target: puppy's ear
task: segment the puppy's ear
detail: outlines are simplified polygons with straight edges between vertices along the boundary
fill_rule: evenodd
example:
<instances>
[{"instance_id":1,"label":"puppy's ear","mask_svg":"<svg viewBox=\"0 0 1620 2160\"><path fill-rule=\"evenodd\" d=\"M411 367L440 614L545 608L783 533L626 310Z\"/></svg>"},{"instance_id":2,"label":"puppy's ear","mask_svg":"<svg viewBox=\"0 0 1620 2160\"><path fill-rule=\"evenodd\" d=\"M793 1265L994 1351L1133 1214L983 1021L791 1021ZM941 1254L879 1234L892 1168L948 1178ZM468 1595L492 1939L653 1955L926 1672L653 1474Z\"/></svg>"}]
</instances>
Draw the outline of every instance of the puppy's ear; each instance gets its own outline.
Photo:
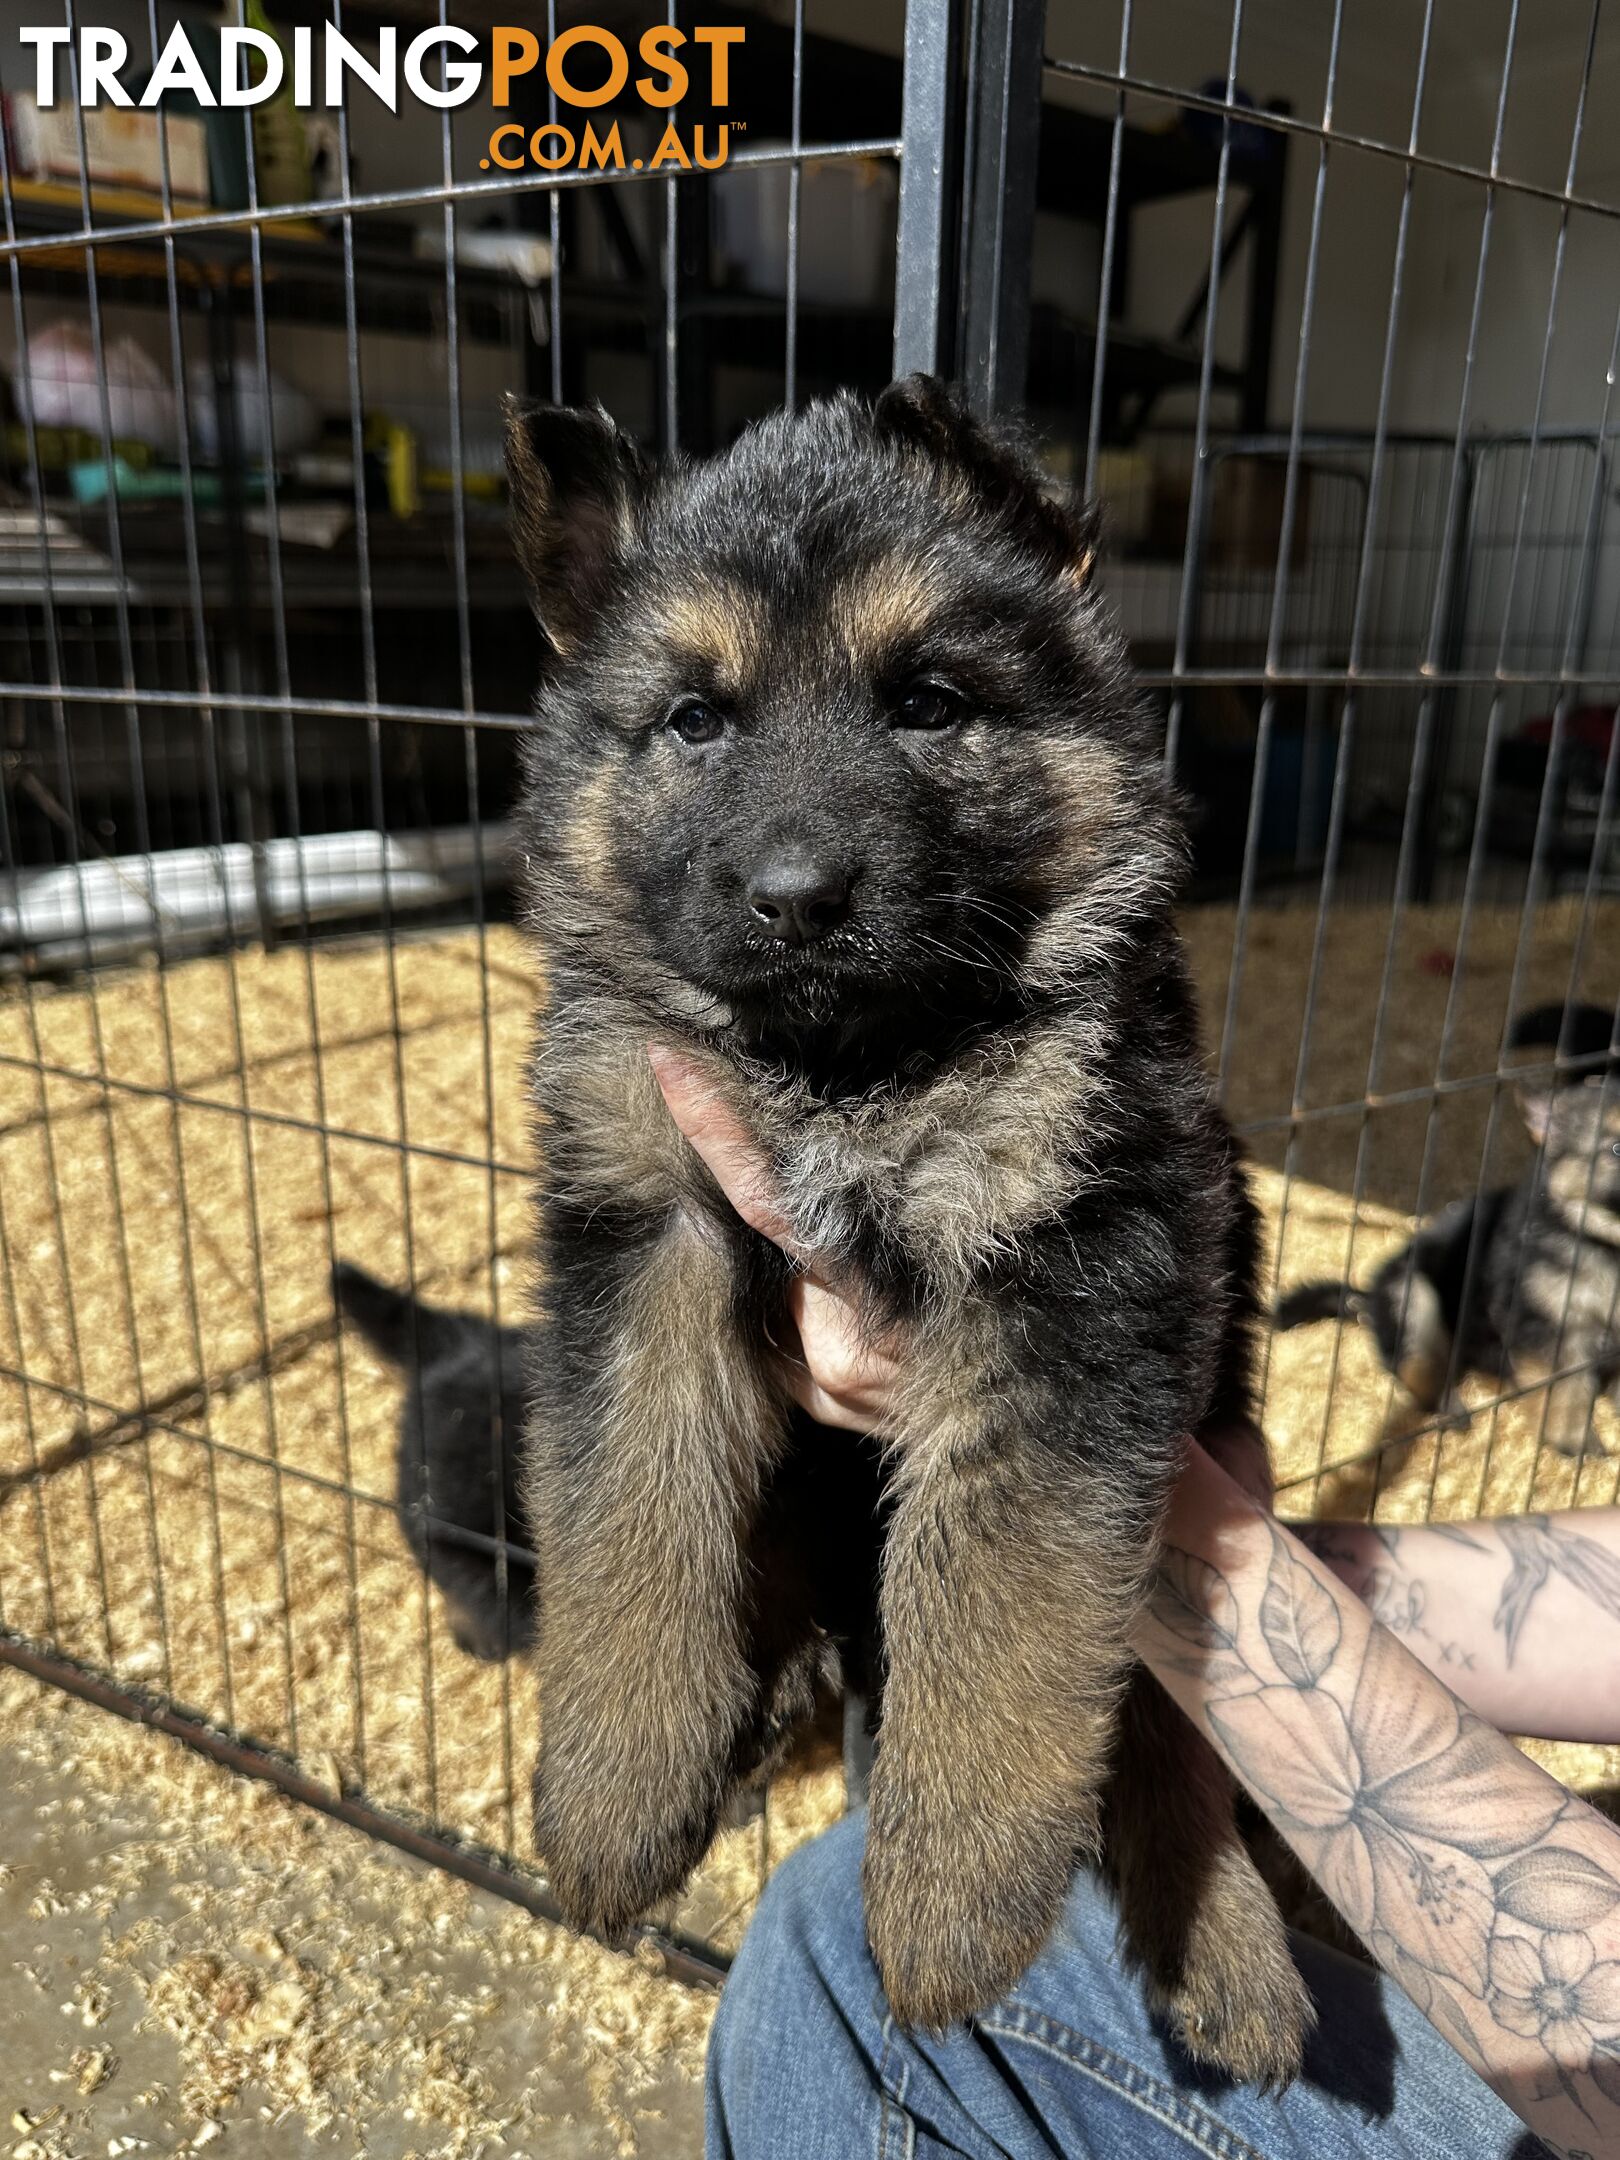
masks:
<instances>
[{"instance_id":1,"label":"puppy's ear","mask_svg":"<svg viewBox=\"0 0 1620 2160\"><path fill-rule=\"evenodd\" d=\"M1544 1146L1553 1127L1559 1091L1555 1086L1521 1085L1516 1091L1521 1116L1531 1140L1539 1147Z\"/></svg>"},{"instance_id":2,"label":"puppy's ear","mask_svg":"<svg viewBox=\"0 0 1620 2160\"><path fill-rule=\"evenodd\" d=\"M563 653L578 641L635 531L653 470L639 447L615 426L601 408L567 408L509 398L506 402L506 459L515 547L532 589L535 610L552 644Z\"/></svg>"},{"instance_id":3,"label":"puppy's ear","mask_svg":"<svg viewBox=\"0 0 1620 2160\"><path fill-rule=\"evenodd\" d=\"M960 391L931 375L916 372L891 384L876 400L872 418L879 434L911 445L945 462L957 457L967 435L979 432Z\"/></svg>"},{"instance_id":4,"label":"puppy's ear","mask_svg":"<svg viewBox=\"0 0 1620 2160\"><path fill-rule=\"evenodd\" d=\"M1095 517L1075 509L1043 470L1026 441L1016 431L988 425L972 415L960 391L927 374L915 374L895 382L878 397L872 416L879 437L907 446L936 465L945 484L956 483L981 508L994 515L1057 576L1079 593L1087 589L1097 564L1098 535Z\"/></svg>"}]
</instances>

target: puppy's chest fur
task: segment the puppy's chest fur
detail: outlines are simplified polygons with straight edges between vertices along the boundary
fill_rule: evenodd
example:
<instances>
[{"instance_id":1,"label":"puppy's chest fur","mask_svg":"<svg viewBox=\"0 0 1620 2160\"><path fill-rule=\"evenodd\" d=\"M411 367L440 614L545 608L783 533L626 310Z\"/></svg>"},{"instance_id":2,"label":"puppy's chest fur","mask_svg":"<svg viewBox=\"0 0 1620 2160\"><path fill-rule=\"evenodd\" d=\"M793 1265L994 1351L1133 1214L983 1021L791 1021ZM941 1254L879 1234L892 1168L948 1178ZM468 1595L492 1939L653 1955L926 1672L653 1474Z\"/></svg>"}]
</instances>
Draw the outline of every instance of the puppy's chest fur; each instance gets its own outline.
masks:
<instances>
[{"instance_id":1,"label":"puppy's chest fur","mask_svg":"<svg viewBox=\"0 0 1620 2160\"><path fill-rule=\"evenodd\" d=\"M925 1304L951 1303L1017 1260L1030 1233L1055 1220L1085 1191L1107 1123L1105 1071L1110 1035L1101 1022L1064 1017L995 1038L944 1066L852 1097L819 1096L803 1077L706 1050L699 1059L770 1159L778 1197L801 1245L829 1262L844 1260L883 1279L905 1279ZM667 1113L647 1060L643 1026L555 1010L535 1068L549 1193L573 1206L611 1206L648 1216L680 1208L700 1217L726 1219L726 1204Z\"/></svg>"}]
</instances>

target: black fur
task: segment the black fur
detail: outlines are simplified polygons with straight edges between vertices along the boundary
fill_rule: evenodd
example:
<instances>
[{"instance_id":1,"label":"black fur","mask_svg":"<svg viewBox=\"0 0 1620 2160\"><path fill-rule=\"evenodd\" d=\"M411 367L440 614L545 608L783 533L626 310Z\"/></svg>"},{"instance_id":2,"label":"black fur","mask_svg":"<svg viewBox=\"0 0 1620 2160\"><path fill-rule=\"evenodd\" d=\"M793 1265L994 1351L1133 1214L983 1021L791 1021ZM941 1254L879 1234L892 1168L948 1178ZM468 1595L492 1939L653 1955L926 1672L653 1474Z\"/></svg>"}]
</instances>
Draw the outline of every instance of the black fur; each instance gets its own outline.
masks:
<instances>
[{"instance_id":1,"label":"black fur","mask_svg":"<svg viewBox=\"0 0 1620 2160\"><path fill-rule=\"evenodd\" d=\"M1585 1001L1563 1005L1547 1003L1519 1015L1509 1031L1508 1047L1518 1049L1555 1045L1560 1060L1607 1060L1609 1070L1620 1070L1620 1048L1616 1041L1620 1020L1613 1011Z\"/></svg>"},{"instance_id":2,"label":"black fur","mask_svg":"<svg viewBox=\"0 0 1620 2160\"><path fill-rule=\"evenodd\" d=\"M493 1662L530 1646L534 1631L534 1577L517 1491L519 1443L525 1411L530 1332L424 1303L378 1281L353 1263L340 1261L332 1269L332 1290L337 1309L406 1379L396 1459L396 1494L403 1531L414 1557L445 1598L455 1641L468 1654ZM501 1587L497 1552L466 1537L508 1542L506 1592ZM496 1508L497 1462L504 1464L504 1494Z\"/></svg>"}]
</instances>

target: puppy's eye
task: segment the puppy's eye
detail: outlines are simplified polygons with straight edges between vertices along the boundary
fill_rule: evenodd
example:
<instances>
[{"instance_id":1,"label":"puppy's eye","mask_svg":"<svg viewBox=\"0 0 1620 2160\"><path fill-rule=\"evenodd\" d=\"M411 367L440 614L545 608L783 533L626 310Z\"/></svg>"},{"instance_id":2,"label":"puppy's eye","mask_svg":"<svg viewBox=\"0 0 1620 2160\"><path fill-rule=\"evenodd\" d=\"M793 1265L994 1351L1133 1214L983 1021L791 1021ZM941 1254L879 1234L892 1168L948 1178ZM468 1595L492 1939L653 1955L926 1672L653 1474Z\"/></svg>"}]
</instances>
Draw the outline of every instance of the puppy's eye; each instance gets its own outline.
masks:
<instances>
[{"instance_id":1,"label":"puppy's eye","mask_svg":"<svg viewBox=\"0 0 1620 2160\"><path fill-rule=\"evenodd\" d=\"M936 732L953 726L961 716L962 701L957 693L946 684L924 680L907 685L892 701L889 708L891 723L897 727Z\"/></svg>"},{"instance_id":2,"label":"puppy's eye","mask_svg":"<svg viewBox=\"0 0 1620 2160\"><path fill-rule=\"evenodd\" d=\"M686 699L677 704L667 718L665 725L687 744L698 745L713 743L724 731L725 723L722 715L711 706L697 699Z\"/></svg>"}]
</instances>

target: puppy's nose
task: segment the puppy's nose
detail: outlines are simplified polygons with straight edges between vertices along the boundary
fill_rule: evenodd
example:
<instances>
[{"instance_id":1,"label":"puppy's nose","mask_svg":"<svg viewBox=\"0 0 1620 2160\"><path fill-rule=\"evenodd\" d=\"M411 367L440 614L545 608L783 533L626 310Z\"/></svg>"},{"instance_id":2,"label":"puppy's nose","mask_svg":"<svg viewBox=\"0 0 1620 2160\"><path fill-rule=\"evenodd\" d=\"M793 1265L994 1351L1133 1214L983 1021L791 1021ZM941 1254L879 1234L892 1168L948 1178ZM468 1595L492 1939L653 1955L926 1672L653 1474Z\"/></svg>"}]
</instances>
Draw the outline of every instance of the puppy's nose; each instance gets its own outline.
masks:
<instances>
[{"instance_id":1,"label":"puppy's nose","mask_svg":"<svg viewBox=\"0 0 1620 2160\"><path fill-rule=\"evenodd\" d=\"M746 904L757 928L789 944L807 944L827 934L846 917L851 879L838 864L800 848L773 853L757 866L747 886Z\"/></svg>"}]
</instances>

